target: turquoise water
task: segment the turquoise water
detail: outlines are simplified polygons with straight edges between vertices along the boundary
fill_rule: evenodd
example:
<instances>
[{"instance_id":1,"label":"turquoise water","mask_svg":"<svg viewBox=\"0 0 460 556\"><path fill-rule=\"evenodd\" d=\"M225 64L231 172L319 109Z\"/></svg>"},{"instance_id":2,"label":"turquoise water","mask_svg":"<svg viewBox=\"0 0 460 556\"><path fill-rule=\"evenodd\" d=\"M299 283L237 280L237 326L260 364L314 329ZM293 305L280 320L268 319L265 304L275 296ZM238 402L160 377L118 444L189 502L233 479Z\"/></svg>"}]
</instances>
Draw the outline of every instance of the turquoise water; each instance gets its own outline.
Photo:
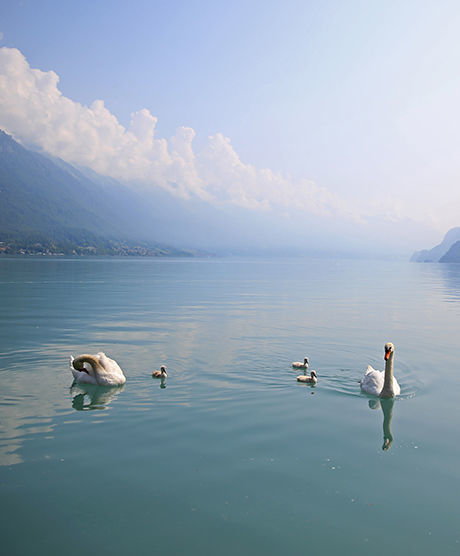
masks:
<instances>
[{"instance_id":1,"label":"turquoise water","mask_svg":"<svg viewBox=\"0 0 460 556\"><path fill-rule=\"evenodd\" d=\"M460 266L328 260L124 259L0 259L0 492L2 500L1 539L5 555L98 554L276 555L395 554L447 555L460 553L458 486L460 477L458 432L460 427L459 391ZM121 390L73 386L68 366L69 355L102 350L120 363L128 379ZM383 370L383 345L387 340L396 344L395 372L402 389L401 397L381 407L359 391L358 381L368 363ZM297 383L290 362L307 356L320 379L315 387ZM169 375L164 383L149 376L161 364L167 364ZM385 434L392 441L389 450L382 450Z\"/></svg>"}]
</instances>

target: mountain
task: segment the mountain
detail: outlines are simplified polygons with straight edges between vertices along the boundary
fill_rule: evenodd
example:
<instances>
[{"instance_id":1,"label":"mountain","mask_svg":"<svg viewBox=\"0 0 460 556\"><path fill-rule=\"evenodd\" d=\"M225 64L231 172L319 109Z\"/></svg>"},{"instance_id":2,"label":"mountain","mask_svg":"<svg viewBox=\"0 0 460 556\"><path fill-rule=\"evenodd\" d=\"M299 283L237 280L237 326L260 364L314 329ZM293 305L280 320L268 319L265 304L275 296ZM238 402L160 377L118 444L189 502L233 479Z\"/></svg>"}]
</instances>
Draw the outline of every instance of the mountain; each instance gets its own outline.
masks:
<instances>
[{"instance_id":1,"label":"mountain","mask_svg":"<svg viewBox=\"0 0 460 556\"><path fill-rule=\"evenodd\" d=\"M439 262L444 263L460 263L460 241L456 241L450 248L445 255L443 255L439 261Z\"/></svg>"},{"instance_id":2,"label":"mountain","mask_svg":"<svg viewBox=\"0 0 460 556\"><path fill-rule=\"evenodd\" d=\"M75 167L61 160L22 146L0 130L0 253L77 253L151 255L183 255L212 253L241 255L288 256L307 255L311 256L362 257L389 256L388 241L389 235L397 236L397 247L391 250L391 256L406 256L410 241L405 222L390 225L384 219L375 221L370 234L363 234L363 224L357 224L354 218L340 218L340 212L328 211L313 203L312 210L289 203L272 206L242 206L229 202L216 186L211 200L205 200L190 192L181 196L158 186L135 183L125 184L106 176L102 176L87 168ZM171 191L175 184L169 184Z\"/></svg>"},{"instance_id":3,"label":"mountain","mask_svg":"<svg viewBox=\"0 0 460 556\"><path fill-rule=\"evenodd\" d=\"M197 197L178 197L159 187L143 187L138 184L124 185L111 178L99 175L87 168L77 168L59 159L25 148L4 132L0 131L0 252L48 252L113 254L125 254L127 250L133 254L146 251L161 254L188 254L216 252L231 253L235 245L239 245L240 254L255 247L262 250L276 248L276 244L266 242L267 230L273 229L273 217L262 212L256 214L244 208L226 205L212 205ZM292 233L289 229L282 234L282 225L278 223L279 248L286 253L283 240Z\"/></svg>"},{"instance_id":4,"label":"mountain","mask_svg":"<svg viewBox=\"0 0 460 556\"><path fill-rule=\"evenodd\" d=\"M86 168L77 168L61 160L25 148L0 130L0 252L40 252L138 254L181 254L218 252L224 254L296 254L307 248L310 253L319 254L322 248L315 246L317 238L333 252L336 248L334 230L319 231L321 217L309 215L309 228L300 229L298 224L306 219L303 211L291 218L269 211L256 211L224 203L209 203L193 195L183 198L158 187L147 187L136 184L124 185L111 178L99 175Z\"/></svg>"},{"instance_id":5,"label":"mountain","mask_svg":"<svg viewBox=\"0 0 460 556\"><path fill-rule=\"evenodd\" d=\"M92 179L79 170L64 162L24 148L4 132L0 131L0 251L9 253L20 252L70 252L126 254L191 254L180 249L167 247L156 242L152 222L152 208L139 193L113 180Z\"/></svg>"},{"instance_id":6,"label":"mountain","mask_svg":"<svg viewBox=\"0 0 460 556\"><path fill-rule=\"evenodd\" d=\"M445 256L451 249L456 242L460 241L460 227L455 227L448 231L441 243L431 249L418 251L413 254L410 261L419 262L447 262L443 260Z\"/></svg>"}]
</instances>

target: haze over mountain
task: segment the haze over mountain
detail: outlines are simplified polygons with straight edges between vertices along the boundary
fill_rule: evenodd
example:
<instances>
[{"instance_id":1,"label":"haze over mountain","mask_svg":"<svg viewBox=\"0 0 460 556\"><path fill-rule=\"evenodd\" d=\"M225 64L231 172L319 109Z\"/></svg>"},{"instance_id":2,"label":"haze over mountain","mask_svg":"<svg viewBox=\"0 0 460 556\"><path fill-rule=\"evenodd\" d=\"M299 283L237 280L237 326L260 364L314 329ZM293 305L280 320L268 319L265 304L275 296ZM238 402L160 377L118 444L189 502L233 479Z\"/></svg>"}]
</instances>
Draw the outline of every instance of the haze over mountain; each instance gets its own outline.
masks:
<instances>
[{"instance_id":1,"label":"haze over mountain","mask_svg":"<svg viewBox=\"0 0 460 556\"><path fill-rule=\"evenodd\" d=\"M75 167L63 161L24 148L4 132L0 132L0 188L2 199L0 206L0 240L29 237L36 241L45 239L93 242L108 238L118 241L139 241L188 249L207 249L213 252L247 254L254 253L291 255L301 253L339 255L358 255L369 254L364 244L359 244L358 238L346 248L337 241L337 228L325 229L321 217L310 215L307 228L304 221L305 213L299 210L286 215L276 215L269 211L256 211L228 205L215 206L195 196L184 199L161 188L129 187L111 178L101 176L88 169ZM389 256L383 250L380 256Z\"/></svg>"},{"instance_id":2,"label":"haze over mountain","mask_svg":"<svg viewBox=\"0 0 460 556\"><path fill-rule=\"evenodd\" d=\"M123 185L111 178L101 176L88 169L75 167L62 161L24 148L4 132L0 132L0 189L2 201L0 205L0 239L20 237L50 238L56 240L110 238L119 240L158 242L171 245L191 247L199 245L229 247L234 244L234 237L241 245L247 227L254 223L253 217L241 211L238 229L232 227L232 219L238 209L233 208L233 213L226 207L213 207L197 197L186 199L175 196L160 188L148 190ZM254 227L264 228L263 213ZM252 247L257 245L258 238L252 237Z\"/></svg>"}]
</instances>

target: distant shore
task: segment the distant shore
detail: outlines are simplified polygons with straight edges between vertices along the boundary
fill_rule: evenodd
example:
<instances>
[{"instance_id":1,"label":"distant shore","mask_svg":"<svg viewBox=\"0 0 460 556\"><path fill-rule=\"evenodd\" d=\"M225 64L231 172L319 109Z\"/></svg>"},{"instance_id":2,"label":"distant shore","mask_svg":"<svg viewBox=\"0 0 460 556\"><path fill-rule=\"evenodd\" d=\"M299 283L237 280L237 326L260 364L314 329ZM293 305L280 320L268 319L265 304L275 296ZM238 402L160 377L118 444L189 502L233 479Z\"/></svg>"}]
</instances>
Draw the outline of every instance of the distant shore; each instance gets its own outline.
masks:
<instances>
[{"instance_id":1,"label":"distant shore","mask_svg":"<svg viewBox=\"0 0 460 556\"><path fill-rule=\"evenodd\" d=\"M14 240L0 242L0 256L12 255L25 256L100 256L137 257L191 257L209 255L206 253L189 249L180 249L172 247L129 244L124 242L120 242L109 240L95 244L75 244L71 242L55 242L51 241L29 244L26 242Z\"/></svg>"}]
</instances>

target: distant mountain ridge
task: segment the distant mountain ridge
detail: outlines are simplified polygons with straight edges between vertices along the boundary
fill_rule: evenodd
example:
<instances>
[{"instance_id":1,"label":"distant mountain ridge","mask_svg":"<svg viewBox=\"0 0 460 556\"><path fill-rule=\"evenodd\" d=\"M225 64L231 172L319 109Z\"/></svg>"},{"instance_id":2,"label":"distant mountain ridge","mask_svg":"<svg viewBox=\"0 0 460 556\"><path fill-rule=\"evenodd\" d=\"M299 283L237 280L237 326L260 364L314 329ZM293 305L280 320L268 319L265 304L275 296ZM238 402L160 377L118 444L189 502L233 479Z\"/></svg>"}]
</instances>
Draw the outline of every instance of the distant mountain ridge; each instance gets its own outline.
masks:
<instances>
[{"instance_id":1,"label":"distant mountain ridge","mask_svg":"<svg viewBox=\"0 0 460 556\"><path fill-rule=\"evenodd\" d=\"M444 263L460 263L460 241L456 241L450 248L440 259L439 262Z\"/></svg>"},{"instance_id":2,"label":"distant mountain ridge","mask_svg":"<svg viewBox=\"0 0 460 556\"><path fill-rule=\"evenodd\" d=\"M6 133L0 131L0 251L8 253L23 252L40 252L91 253L179 255L192 253L187 251L162 245L154 241L154 233L151 208L137 192L112 180L107 184L93 180L77 169L66 163L24 148Z\"/></svg>"},{"instance_id":3,"label":"distant mountain ridge","mask_svg":"<svg viewBox=\"0 0 460 556\"><path fill-rule=\"evenodd\" d=\"M410 261L419 262L460 262L460 227L455 227L448 231L444 237L441 243L431 249L418 251L413 254Z\"/></svg>"},{"instance_id":4,"label":"distant mountain ridge","mask_svg":"<svg viewBox=\"0 0 460 556\"><path fill-rule=\"evenodd\" d=\"M251 249L248 239L259 248L265 248L265 230L274 228L271 214L250 211L240 207L211 204L195 196L180 197L160 187L143 187L138 184L125 185L110 177L99 175L87 168L77 168L59 159L25 148L0 129L0 252L5 252L5 243L11 247L6 252L29 252L34 245L39 244L47 250L69 253L70 244L82 247L75 252L87 252L87 247L96 247L97 254L126 252L126 248L134 246L161 254L188 255L192 254L231 253L235 243L240 245L240 253ZM280 239L282 253L286 252L285 243Z\"/></svg>"},{"instance_id":5,"label":"distant mountain ridge","mask_svg":"<svg viewBox=\"0 0 460 556\"><path fill-rule=\"evenodd\" d=\"M198 254L288 256L374 257L380 246L386 247L387 240L383 231L371 242L355 225L354 220L342 220L318 207L308 210L303 206L287 208L282 204L255 208L251 205L234 204L218 196L207 196L173 187L175 183L168 183L168 188L137 182L123 183L85 168L76 167L60 159L24 147L7 134L0 131L0 253L60 254L183 255ZM380 220L382 230L388 229L385 220Z\"/></svg>"},{"instance_id":6,"label":"distant mountain ridge","mask_svg":"<svg viewBox=\"0 0 460 556\"><path fill-rule=\"evenodd\" d=\"M25 148L7 134L0 131L0 253L56 253L137 254L141 252L180 255L219 253L224 254L295 254L304 248L304 240L310 242L309 252L322 253L311 238L312 232L329 242L329 251L335 253L335 239L329 231L317 232L320 216L309 215L310 227L300 236L296 219L268 211L257 211L225 203L210 203L191 193L180 197L160 187L133 184L125 185L112 178L100 175L87 168L77 168L60 159ZM297 217L304 219L303 211L298 211ZM298 244L291 247L290 242L294 239Z\"/></svg>"}]
</instances>

